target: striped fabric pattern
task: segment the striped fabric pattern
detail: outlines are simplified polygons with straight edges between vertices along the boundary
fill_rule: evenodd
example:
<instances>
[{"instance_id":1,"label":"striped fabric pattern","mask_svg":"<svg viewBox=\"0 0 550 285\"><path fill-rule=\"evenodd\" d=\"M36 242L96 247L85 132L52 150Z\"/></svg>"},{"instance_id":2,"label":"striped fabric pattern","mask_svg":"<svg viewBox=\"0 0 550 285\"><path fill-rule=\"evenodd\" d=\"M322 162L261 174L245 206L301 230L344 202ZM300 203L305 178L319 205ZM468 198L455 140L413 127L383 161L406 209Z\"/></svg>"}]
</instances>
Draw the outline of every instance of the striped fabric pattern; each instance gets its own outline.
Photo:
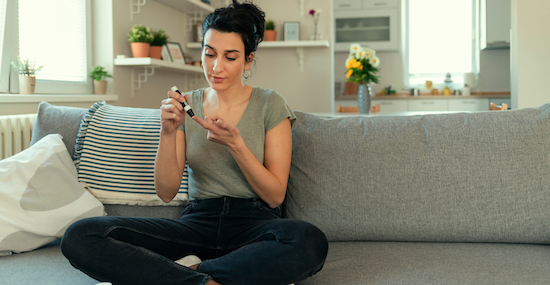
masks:
<instances>
[{"instance_id":1,"label":"striped fabric pattern","mask_svg":"<svg viewBox=\"0 0 550 285\"><path fill-rule=\"evenodd\" d=\"M188 203L188 193L187 189L188 177L187 166L185 170L179 192L173 201L167 204L161 201L155 193L154 182L154 163L159 141L160 125L160 110L136 108L120 107L109 105L104 102L97 102L88 111L82 121L75 147L74 161L77 166L79 182L85 187L104 204L147 205L179 205Z\"/></svg>"}]
</instances>

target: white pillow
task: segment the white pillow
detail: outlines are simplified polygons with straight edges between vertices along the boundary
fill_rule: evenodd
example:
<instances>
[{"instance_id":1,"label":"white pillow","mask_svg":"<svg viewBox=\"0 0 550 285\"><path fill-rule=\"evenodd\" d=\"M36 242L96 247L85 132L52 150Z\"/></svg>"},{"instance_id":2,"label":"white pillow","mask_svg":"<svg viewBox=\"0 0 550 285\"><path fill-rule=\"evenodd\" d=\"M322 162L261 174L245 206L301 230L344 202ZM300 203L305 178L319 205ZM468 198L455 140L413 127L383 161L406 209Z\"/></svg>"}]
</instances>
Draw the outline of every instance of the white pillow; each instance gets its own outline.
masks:
<instances>
[{"instance_id":1,"label":"white pillow","mask_svg":"<svg viewBox=\"0 0 550 285\"><path fill-rule=\"evenodd\" d=\"M105 215L103 204L81 186L77 178L77 172L69 153L59 134L50 134L39 141L29 148L13 156L0 161L0 256L29 251L49 243L63 236L67 227L76 221L84 218Z\"/></svg>"}]
</instances>

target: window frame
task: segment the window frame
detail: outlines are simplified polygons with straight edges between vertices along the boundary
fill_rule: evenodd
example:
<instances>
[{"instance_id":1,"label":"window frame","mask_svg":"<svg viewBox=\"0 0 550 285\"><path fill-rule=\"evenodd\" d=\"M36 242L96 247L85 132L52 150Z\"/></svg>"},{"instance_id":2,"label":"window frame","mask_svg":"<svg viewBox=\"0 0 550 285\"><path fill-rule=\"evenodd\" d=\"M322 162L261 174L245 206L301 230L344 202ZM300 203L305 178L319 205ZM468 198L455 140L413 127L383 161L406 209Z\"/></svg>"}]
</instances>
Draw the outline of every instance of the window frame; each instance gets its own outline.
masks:
<instances>
[{"instance_id":1,"label":"window frame","mask_svg":"<svg viewBox=\"0 0 550 285\"><path fill-rule=\"evenodd\" d=\"M16 94L19 93L18 78L18 72L10 66L9 62L17 60L19 50L18 0L7 0L8 4L6 11L6 26L10 29L6 29L9 33L9 38L7 34L4 42L13 43L7 48L4 51L2 65L2 78L9 74L9 91L0 90L0 93L5 93L7 92ZM59 81L55 82L37 79L37 83L35 89L35 94L93 94L93 81L87 76L85 76L86 80L84 84ZM92 9L91 0L85 0L86 22L86 73L92 69ZM7 68L11 72L6 72L4 65L4 59L8 64Z\"/></svg>"},{"instance_id":2,"label":"window frame","mask_svg":"<svg viewBox=\"0 0 550 285\"><path fill-rule=\"evenodd\" d=\"M6 0L6 11L5 19L3 35L2 44L2 55L1 53L2 59L0 69L0 93L8 93L10 84L11 56L15 50L16 51L18 50L14 48L13 42L9 40L13 37L14 28L7 24L13 21L13 13L10 12L15 1Z\"/></svg>"},{"instance_id":3,"label":"window frame","mask_svg":"<svg viewBox=\"0 0 550 285\"><path fill-rule=\"evenodd\" d=\"M409 31L408 27L409 23L409 0L402 0L402 55L403 77L404 85L406 89L415 88L419 88L418 84L412 84L410 81L411 76L409 72ZM471 42L472 55L471 62L472 72L477 75L479 74L479 64L480 52L478 47L479 45L479 0L470 0L472 7L472 44ZM463 77L464 73L451 73L451 77L453 80L453 89L461 89L463 86ZM436 78L445 78L445 73L431 73L419 78L430 80ZM433 80L434 88L439 88L444 85L442 79L441 81Z\"/></svg>"}]
</instances>

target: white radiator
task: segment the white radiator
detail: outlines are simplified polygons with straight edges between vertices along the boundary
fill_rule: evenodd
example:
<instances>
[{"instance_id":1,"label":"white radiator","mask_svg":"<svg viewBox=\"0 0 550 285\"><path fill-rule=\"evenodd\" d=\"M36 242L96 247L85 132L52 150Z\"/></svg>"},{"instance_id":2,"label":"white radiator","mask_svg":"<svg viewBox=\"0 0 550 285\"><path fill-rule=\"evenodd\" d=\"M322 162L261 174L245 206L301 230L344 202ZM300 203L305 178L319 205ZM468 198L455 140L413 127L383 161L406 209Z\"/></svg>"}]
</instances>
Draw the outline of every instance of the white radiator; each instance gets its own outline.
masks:
<instances>
[{"instance_id":1,"label":"white radiator","mask_svg":"<svg viewBox=\"0 0 550 285\"><path fill-rule=\"evenodd\" d=\"M26 114L22 115L18 115L0 116L0 160L11 156L29 147L31 140L32 129L36 114Z\"/></svg>"}]
</instances>

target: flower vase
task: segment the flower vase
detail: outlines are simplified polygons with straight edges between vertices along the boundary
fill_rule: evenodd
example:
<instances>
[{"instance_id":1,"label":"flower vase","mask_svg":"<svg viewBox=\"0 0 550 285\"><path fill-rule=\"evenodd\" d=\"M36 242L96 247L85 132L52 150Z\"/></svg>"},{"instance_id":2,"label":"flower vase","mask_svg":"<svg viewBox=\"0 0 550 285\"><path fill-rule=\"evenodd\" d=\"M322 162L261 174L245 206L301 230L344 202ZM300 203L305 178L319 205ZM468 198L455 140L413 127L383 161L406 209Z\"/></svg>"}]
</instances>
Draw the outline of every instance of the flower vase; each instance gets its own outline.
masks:
<instances>
[{"instance_id":1,"label":"flower vase","mask_svg":"<svg viewBox=\"0 0 550 285\"><path fill-rule=\"evenodd\" d=\"M357 94L358 106L358 110L360 114L369 114L371 109L371 96L372 92L371 89L370 84L360 84L358 88Z\"/></svg>"}]
</instances>

